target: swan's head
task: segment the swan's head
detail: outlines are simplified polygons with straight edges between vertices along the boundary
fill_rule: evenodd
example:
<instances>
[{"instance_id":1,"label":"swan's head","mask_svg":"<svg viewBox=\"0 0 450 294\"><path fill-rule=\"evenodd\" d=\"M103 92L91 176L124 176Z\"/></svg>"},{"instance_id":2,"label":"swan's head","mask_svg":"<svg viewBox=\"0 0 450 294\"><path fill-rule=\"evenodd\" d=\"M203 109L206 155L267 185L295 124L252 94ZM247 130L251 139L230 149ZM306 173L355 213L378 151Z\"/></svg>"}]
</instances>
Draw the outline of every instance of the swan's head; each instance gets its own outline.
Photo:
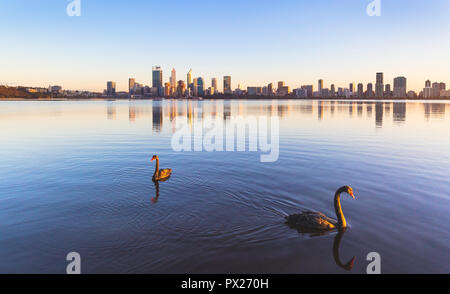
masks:
<instances>
[{"instance_id":1,"label":"swan's head","mask_svg":"<svg viewBox=\"0 0 450 294\"><path fill-rule=\"evenodd\" d=\"M152 161L158 159L158 156L156 155L154 155L151 160Z\"/></svg>"},{"instance_id":2,"label":"swan's head","mask_svg":"<svg viewBox=\"0 0 450 294\"><path fill-rule=\"evenodd\" d=\"M344 186L343 188L343 192L345 192L349 194L353 199L356 199L352 188L349 186Z\"/></svg>"}]
</instances>

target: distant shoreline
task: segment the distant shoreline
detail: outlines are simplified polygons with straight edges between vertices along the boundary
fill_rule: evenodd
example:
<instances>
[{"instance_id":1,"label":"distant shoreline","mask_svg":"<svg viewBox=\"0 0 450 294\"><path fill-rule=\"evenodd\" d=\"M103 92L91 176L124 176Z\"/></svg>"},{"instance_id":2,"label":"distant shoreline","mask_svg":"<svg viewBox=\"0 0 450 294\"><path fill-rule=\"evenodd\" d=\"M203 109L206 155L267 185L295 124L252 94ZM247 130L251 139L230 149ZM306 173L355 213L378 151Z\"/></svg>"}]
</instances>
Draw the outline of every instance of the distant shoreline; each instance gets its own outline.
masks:
<instances>
[{"instance_id":1,"label":"distant shoreline","mask_svg":"<svg viewBox=\"0 0 450 294\"><path fill-rule=\"evenodd\" d=\"M5 101L136 101L169 100L190 100L194 101L213 100L256 100L254 101L263 100L287 100L310 101L372 101L393 101L397 102L408 101L450 101L450 98L384 98L380 99L372 98L310 98L281 97L257 97L254 96L250 97L224 97L190 98L144 98L140 99L120 98L116 98L94 97L90 98L80 97L51 98L0 98L0 102Z\"/></svg>"}]
</instances>

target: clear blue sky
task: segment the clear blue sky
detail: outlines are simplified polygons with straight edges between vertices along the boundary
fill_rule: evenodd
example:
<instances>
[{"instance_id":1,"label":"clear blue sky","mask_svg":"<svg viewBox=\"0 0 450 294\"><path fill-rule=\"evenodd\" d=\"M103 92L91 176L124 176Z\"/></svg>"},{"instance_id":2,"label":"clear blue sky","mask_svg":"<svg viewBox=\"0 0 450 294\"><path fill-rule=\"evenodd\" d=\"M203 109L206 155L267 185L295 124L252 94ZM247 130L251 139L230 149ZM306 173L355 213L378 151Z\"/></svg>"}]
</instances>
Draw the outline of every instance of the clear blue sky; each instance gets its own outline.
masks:
<instances>
[{"instance_id":1,"label":"clear blue sky","mask_svg":"<svg viewBox=\"0 0 450 294\"><path fill-rule=\"evenodd\" d=\"M450 0L381 0L382 8L380 17L370 17L365 13L370 0L236 0L219 1L209 0L173 0L169 1L119 0L81 0L81 17L68 17L65 8L72 1L64 0L0 0L0 84L43 86L58 84L67 89L104 90L107 80L115 80L120 90L126 90L128 77L135 77L139 82L151 85L151 65L161 65L164 70L164 79L168 80L171 68L176 68L179 79L186 79L186 73L192 66L194 75L204 77L209 87L211 77L218 77L221 82L223 75L233 75L233 89L240 82L243 86L260 85L284 80L293 88L307 83L316 85L319 78L324 78L326 88L333 82L338 86L348 87L349 82L374 82L376 71L384 71L387 82L400 75L407 76L409 89L419 90L426 79L450 83Z\"/></svg>"}]
</instances>

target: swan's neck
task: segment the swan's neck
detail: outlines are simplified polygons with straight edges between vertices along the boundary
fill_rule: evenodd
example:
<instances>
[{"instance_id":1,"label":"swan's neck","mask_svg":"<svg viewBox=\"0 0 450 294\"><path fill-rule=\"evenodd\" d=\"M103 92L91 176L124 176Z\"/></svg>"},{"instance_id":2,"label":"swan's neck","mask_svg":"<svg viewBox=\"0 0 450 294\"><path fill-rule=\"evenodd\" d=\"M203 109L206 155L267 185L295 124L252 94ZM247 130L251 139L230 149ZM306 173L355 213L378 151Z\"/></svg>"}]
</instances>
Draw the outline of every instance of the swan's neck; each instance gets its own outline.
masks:
<instances>
[{"instance_id":1,"label":"swan's neck","mask_svg":"<svg viewBox=\"0 0 450 294\"><path fill-rule=\"evenodd\" d=\"M342 228L346 228L347 226L346 220L343 213L340 199L341 191L337 191L335 197L334 204L338 222L338 227Z\"/></svg>"},{"instance_id":2,"label":"swan's neck","mask_svg":"<svg viewBox=\"0 0 450 294\"><path fill-rule=\"evenodd\" d=\"M158 175L159 169L159 158L157 158L156 161L156 165L155 170L154 177L155 179Z\"/></svg>"}]
</instances>

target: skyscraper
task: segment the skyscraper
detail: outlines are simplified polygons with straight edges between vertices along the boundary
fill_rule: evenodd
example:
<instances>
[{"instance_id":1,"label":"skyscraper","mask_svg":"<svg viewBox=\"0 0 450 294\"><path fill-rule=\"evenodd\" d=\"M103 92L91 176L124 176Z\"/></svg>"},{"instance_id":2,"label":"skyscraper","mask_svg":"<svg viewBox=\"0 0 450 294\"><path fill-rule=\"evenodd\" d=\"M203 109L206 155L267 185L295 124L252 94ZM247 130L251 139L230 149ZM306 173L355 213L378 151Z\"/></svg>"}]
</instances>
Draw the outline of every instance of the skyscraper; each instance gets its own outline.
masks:
<instances>
[{"instance_id":1,"label":"skyscraper","mask_svg":"<svg viewBox=\"0 0 450 294\"><path fill-rule=\"evenodd\" d=\"M198 77L197 80L197 94L199 97L203 97L205 93L204 92L204 81L202 77Z\"/></svg>"},{"instance_id":2,"label":"skyscraper","mask_svg":"<svg viewBox=\"0 0 450 294\"><path fill-rule=\"evenodd\" d=\"M231 84L231 76L224 76L224 94L230 94L232 93Z\"/></svg>"},{"instance_id":3,"label":"skyscraper","mask_svg":"<svg viewBox=\"0 0 450 294\"><path fill-rule=\"evenodd\" d=\"M364 87L362 83L359 83L358 86L357 96L360 98L362 98L364 95Z\"/></svg>"},{"instance_id":4,"label":"skyscraper","mask_svg":"<svg viewBox=\"0 0 450 294\"><path fill-rule=\"evenodd\" d=\"M171 74L170 85L171 83L171 95L172 95L176 92L177 82L176 75L176 71L173 67Z\"/></svg>"},{"instance_id":5,"label":"skyscraper","mask_svg":"<svg viewBox=\"0 0 450 294\"><path fill-rule=\"evenodd\" d=\"M432 96L433 98L437 98L440 97L440 83L435 82L435 83L432 84Z\"/></svg>"},{"instance_id":6,"label":"skyscraper","mask_svg":"<svg viewBox=\"0 0 450 294\"><path fill-rule=\"evenodd\" d=\"M404 77L398 77L394 79L394 97L398 98L402 98L406 97L407 93L407 79Z\"/></svg>"},{"instance_id":7,"label":"skyscraper","mask_svg":"<svg viewBox=\"0 0 450 294\"><path fill-rule=\"evenodd\" d=\"M425 83L425 88L423 90L423 97L426 98L431 98L433 95L431 85L431 81L429 80L428 79Z\"/></svg>"},{"instance_id":8,"label":"skyscraper","mask_svg":"<svg viewBox=\"0 0 450 294\"><path fill-rule=\"evenodd\" d=\"M333 84L331 84L330 89L330 94L333 98L336 94L336 92L335 85Z\"/></svg>"},{"instance_id":9,"label":"skyscraper","mask_svg":"<svg viewBox=\"0 0 450 294\"><path fill-rule=\"evenodd\" d=\"M376 79L375 94L377 98L381 98L383 97L384 89L384 74L382 73L377 73L376 75Z\"/></svg>"},{"instance_id":10,"label":"skyscraper","mask_svg":"<svg viewBox=\"0 0 450 294\"><path fill-rule=\"evenodd\" d=\"M192 69L190 69L187 75L187 86L189 87L192 83Z\"/></svg>"},{"instance_id":11,"label":"skyscraper","mask_svg":"<svg viewBox=\"0 0 450 294\"><path fill-rule=\"evenodd\" d=\"M211 85L212 89L213 87L215 91L216 90L218 89L217 85L218 86L217 82L217 78L212 78Z\"/></svg>"},{"instance_id":12,"label":"skyscraper","mask_svg":"<svg viewBox=\"0 0 450 294\"><path fill-rule=\"evenodd\" d=\"M350 83L349 85L349 89L351 93L351 95L353 95L355 91L354 83Z\"/></svg>"},{"instance_id":13,"label":"skyscraper","mask_svg":"<svg viewBox=\"0 0 450 294\"><path fill-rule=\"evenodd\" d=\"M273 87L273 83L269 83L267 87L267 92L269 93L266 93L270 96L272 96L274 93Z\"/></svg>"},{"instance_id":14,"label":"skyscraper","mask_svg":"<svg viewBox=\"0 0 450 294\"><path fill-rule=\"evenodd\" d=\"M366 96L370 98L372 98L374 95L373 89L373 85L372 83L368 83L367 87Z\"/></svg>"},{"instance_id":15,"label":"skyscraper","mask_svg":"<svg viewBox=\"0 0 450 294\"><path fill-rule=\"evenodd\" d=\"M318 82L318 90L320 96L322 94L323 86L324 84L322 79L321 78Z\"/></svg>"},{"instance_id":16,"label":"skyscraper","mask_svg":"<svg viewBox=\"0 0 450 294\"><path fill-rule=\"evenodd\" d=\"M199 79L195 78L193 80L193 94L196 98L198 95L198 80Z\"/></svg>"},{"instance_id":17,"label":"skyscraper","mask_svg":"<svg viewBox=\"0 0 450 294\"><path fill-rule=\"evenodd\" d=\"M159 66L154 66L152 70L152 85L156 92L158 96L163 96L164 94L163 76L163 72L161 67Z\"/></svg>"},{"instance_id":18,"label":"skyscraper","mask_svg":"<svg viewBox=\"0 0 450 294\"><path fill-rule=\"evenodd\" d=\"M111 97L116 96L116 83L112 81L108 81L107 84L107 96Z\"/></svg>"},{"instance_id":19,"label":"skyscraper","mask_svg":"<svg viewBox=\"0 0 450 294\"><path fill-rule=\"evenodd\" d=\"M129 78L129 94L131 95L135 94L135 78Z\"/></svg>"}]
</instances>

